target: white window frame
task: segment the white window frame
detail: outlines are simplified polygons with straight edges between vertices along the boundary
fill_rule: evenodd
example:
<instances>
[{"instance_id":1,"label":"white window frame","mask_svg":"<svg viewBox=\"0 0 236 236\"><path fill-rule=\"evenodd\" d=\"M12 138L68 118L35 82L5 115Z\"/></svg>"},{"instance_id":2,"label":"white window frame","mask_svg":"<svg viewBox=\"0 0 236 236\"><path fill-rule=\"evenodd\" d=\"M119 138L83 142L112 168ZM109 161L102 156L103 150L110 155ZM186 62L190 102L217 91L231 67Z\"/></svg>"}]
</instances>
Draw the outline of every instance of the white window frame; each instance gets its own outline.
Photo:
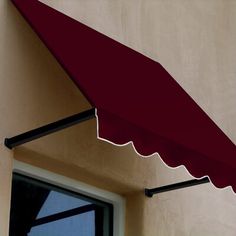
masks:
<instances>
[{"instance_id":1,"label":"white window frame","mask_svg":"<svg viewBox=\"0 0 236 236\"><path fill-rule=\"evenodd\" d=\"M38 167L15 160L14 159L13 166L13 172L21 174L38 179L47 183L50 183L63 188L92 197L105 202L113 204L114 213L113 224L113 236L125 236L125 199L121 196L117 194L104 190L98 188L70 178L66 177Z\"/></svg>"}]
</instances>

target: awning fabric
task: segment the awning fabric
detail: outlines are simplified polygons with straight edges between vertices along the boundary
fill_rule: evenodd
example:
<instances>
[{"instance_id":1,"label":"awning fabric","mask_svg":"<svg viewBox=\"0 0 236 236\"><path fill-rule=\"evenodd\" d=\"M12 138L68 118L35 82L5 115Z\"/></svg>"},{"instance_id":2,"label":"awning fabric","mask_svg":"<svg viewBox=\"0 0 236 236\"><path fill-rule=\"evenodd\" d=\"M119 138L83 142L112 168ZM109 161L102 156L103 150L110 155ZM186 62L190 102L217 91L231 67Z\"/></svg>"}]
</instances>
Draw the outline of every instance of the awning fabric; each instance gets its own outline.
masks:
<instances>
[{"instance_id":1,"label":"awning fabric","mask_svg":"<svg viewBox=\"0 0 236 236\"><path fill-rule=\"evenodd\" d=\"M208 175L216 187L223 187L231 185L236 192L236 146L216 125L170 75L160 64L98 32L36 0L11 0L15 5L71 78L90 102L97 109L99 137L110 141L116 144L124 144L132 141L136 149L140 154L146 156L157 152L167 165L173 167L184 165L193 176L198 178Z\"/></svg>"}]
</instances>

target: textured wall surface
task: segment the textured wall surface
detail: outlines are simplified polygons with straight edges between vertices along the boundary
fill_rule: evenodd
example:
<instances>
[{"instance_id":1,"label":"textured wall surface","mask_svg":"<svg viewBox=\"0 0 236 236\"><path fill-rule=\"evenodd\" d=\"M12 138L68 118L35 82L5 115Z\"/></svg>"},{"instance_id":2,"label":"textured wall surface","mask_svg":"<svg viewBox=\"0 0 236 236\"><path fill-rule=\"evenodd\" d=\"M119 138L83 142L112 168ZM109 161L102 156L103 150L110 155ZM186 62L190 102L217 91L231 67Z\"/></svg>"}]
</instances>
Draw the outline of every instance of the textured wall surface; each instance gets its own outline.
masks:
<instances>
[{"instance_id":1,"label":"textured wall surface","mask_svg":"<svg viewBox=\"0 0 236 236\"><path fill-rule=\"evenodd\" d=\"M163 194L147 200L143 195L143 188L153 187L192 178L182 167L172 171L157 158L142 159L136 155L131 146L119 148L96 139L96 121L92 120L87 122L38 140L15 149L14 152L6 150L1 141L0 156L0 218L1 224L0 235L6 235L9 210L9 197L12 155L18 159L120 194L127 198L126 236L152 236L156 235L179 236L208 236L235 235L236 197L229 189L217 190L210 184ZM202 0L157 1L151 0L50 0L42 1L101 32L160 62L235 143L236 141L236 78L236 48L235 44L236 38L236 1ZM9 137L89 108L90 106L65 73L9 1L0 0L0 131L0 138Z\"/></svg>"}]
</instances>

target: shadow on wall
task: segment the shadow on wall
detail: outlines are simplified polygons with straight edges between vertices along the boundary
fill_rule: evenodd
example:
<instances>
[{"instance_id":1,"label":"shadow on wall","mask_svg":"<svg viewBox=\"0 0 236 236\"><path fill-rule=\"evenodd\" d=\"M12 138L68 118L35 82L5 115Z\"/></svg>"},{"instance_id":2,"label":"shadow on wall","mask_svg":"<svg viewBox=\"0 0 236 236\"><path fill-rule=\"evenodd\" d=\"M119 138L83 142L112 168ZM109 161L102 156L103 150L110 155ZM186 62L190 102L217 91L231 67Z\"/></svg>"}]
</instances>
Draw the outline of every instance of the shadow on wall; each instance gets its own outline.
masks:
<instances>
[{"instance_id":1,"label":"shadow on wall","mask_svg":"<svg viewBox=\"0 0 236 236\"><path fill-rule=\"evenodd\" d=\"M144 191L137 190L137 187L125 182L121 182L115 178L111 178L97 171L92 171L88 169L72 163L60 160L56 157L47 156L32 149L27 147L21 147L15 148L14 153L14 158L19 161L32 165L36 166L43 169L66 176L70 178L75 179L100 188L125 196L131 193L135 193L137 192L144 196Z\"/></svg>"}]
</instances>

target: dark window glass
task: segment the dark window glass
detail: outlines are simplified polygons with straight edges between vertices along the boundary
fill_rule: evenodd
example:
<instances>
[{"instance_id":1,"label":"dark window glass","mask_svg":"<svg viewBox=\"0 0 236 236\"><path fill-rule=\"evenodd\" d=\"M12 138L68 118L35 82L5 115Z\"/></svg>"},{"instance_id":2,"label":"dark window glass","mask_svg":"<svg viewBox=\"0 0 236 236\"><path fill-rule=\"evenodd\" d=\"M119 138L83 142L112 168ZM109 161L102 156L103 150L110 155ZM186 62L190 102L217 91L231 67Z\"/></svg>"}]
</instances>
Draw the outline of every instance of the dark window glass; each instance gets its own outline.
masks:
<instances>
[{"instance_id":1,"label":"dark window glass","mask_svg":"<svg viewBox=\"0 0 236 236\"><path fill-rule=\"evenodd\" d=\"M15 173L13 174L11 208L10 221L10 236L91 236L112 236L113 214L113 207L111 204L86 196L48 184L38 180Z\"/></svg>"}]
</instances>

